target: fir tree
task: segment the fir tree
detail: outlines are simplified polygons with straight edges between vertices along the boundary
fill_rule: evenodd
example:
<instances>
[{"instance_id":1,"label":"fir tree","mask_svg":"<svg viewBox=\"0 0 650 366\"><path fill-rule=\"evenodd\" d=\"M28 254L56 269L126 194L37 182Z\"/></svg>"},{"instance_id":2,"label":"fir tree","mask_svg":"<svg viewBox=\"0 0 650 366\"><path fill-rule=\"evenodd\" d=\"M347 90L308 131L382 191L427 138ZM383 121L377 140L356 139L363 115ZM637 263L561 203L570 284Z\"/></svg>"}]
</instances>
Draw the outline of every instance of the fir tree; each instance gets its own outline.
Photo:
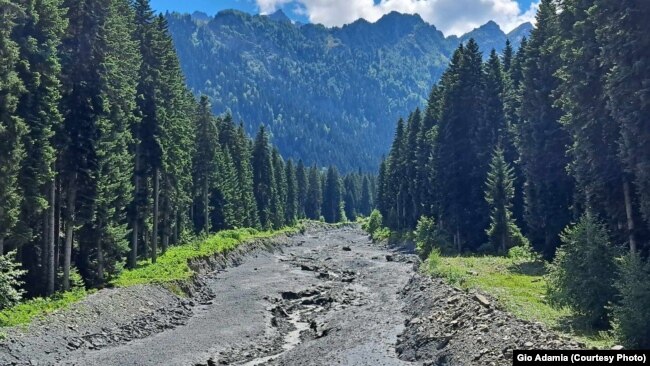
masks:
<instances>
[{"instance_id":1,"label":"fir tree","mask_svg":"<svg viewBox=\"0 0 650 366\"><path fill-rule=\"evenodd\" d=\"M287 191L286 197L285 212L285 221L287 225L292 225L297 221L298 217L298 201L297 182L296 173L293 161L289 160L285 167L285 175Z\"/></svg>"},{"instance_id":2,"label":"fir tree","mask_svg":"<svg viewBox=\"0 0 650 366\"><path fill-rule=\"evenodd\" d=\"M371 185L368 176L364 176L362 180L361 196L359 200L359 214L368 217L370 213L374 207L373 199L373 195L371 189Z\"/></svg>"},{"instance_id":3,"label":"fir tree","mask_svg":"<svg viewBox=\"0 0 650 366\"><path fill-rule=\"evenodd\" d=\"M273 195L271 208L273 219L272 219L274 228L278 229L283 227L285 224L285 208L287 192L287 186L284 162L278 150L274 147L272 154L272 159L274 179Z\"/></svg>"},{"instance_id":4,"label":"fir tree","mask_svg":"<svg viewBox=\"0 0 650 366\"><path fill-rule=\"evenodd\" d=\"M215 183L216 176L218 172L218 158L219 152L217 124L210 110L210 105L206 96L202 96L199 104L196 128L196 151L193 164L194 178L194 182L196 187L197 201L195 205L194 221L197 229L207 234L210 232L210 193Z\"/></svg>"},{"instance_id":5,"label":"fir tree","mask_svg":"<svg viewBox=\"0 0 650 366\"><path fill-rule=\"evenodd\" d=\"M525 192L526 208L526 220L529 238L536 249L540 251L548 258L552 258L559 243L559 233L570 222L573 185L566 171L566 167L569 161L565 152L570 143L569 136L559 123L563 112L556 106L552 93L560 85L556 74L560 65L557 37L558 29L557 8L553 0L542 0L537 17L537 26L533 31L525 52L526 56L523 68L520 115L522 119L519 129L519 140L518 147L521 157L522 167L526 180Z\"/></svg>"},{"instance_id":6,"label":"fir tree","mask_svg":"<svg viewBox=\"0 0 650 366\"><path fill-rule=\"evenodd\" d=\"M305 209L307 197L308 187L308 174L303 161L300 159L296 171L296 178L297 200L297 206L298 204L297 213L297 217L301 219L306 217Z\"/></svg>"},{"instance_id":7,"label":"fir tree","mask_svg":"<svg viewBox=\"0 0 650 366\"><path fill-rule=\"evenodd\" d=\"M12 234L18 220L20 209L21 193L18 189L17 183L21 161L24 156L24 150L21 140L27 131L23 120L15 114L19 99L24 91L24 87L16 71L16 67L20 56L20 51L18 46L11 37L15 23L15 18L23 11L13 2L2 0L0 4L0 53L2 57L0 61L0 141L3 141L0 145L0 255L4 253L4 243L8 236Z\"/></svg>"},{"instance_id":8,"label":"fir tree","mask_svg":"<svg viewBox=\"0 0 650 366\"><path fill-rule=\"evenodd\" d=\"M322 214L326 222L331 223L341 222L343 218L341 205L342 201L342 193L340 177L338 171L335 167L331 166L327 170L326 181L323 190L324 193L323 210Z\"/></svg>"},{"instance_id":9,"label":"fir tree","mask_svg":"<svg viewBox=\"0 0 650 366\"><path fill-rule=\"evenodd\" d=\"M305 203L305 211L307 219L315 220L319 220L321 215L322 194L321 187L321 181L320 174L315 165L309 171L308 184L307 195Z\"/></svg>"},{"instance_id":10,"label":"fir tree","mask_svg":"<svg viewBox=\"0 0 650 366\"><path fill-rule=\"evenodd\" d=\"M273 218L274 213L272 210L274 201L277 197L274 191L275 183L275 177L273 169L272 152L269 143L269 139L264 126L261 126L255 140L252 157L254 195L257 203L258 213L261 226L265 229L269 229L273 227Z\"/></svg>"},{"instance_id":11,"label":"fir tree","mask_svg":"<svg viewBox=\"0 0 650 366\"><path fill-rule=\"evenodd\" d=\"M514 195L514 175L513 170L505 160L502 148L497 148L494 152L489 172L487 176L485 198L490 207L490 218L491 222L487 232L490 242L495 250L505 254L509 248L522 244L522 236L512 216L511 208Z\"/></svg>"}]
</instances>

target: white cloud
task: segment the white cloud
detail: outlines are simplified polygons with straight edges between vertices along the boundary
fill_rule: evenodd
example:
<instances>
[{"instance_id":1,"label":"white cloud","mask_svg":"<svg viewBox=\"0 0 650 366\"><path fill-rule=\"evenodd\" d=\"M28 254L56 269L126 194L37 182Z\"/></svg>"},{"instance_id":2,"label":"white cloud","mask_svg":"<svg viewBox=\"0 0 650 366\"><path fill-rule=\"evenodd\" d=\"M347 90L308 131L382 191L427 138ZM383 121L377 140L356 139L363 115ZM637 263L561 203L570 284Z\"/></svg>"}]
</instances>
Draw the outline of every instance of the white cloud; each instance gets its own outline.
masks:
<instances>
[{"instance_id":1,"label":"white cloud","mask_svg":"<svg viewBox=\"0 0 650 366\"><path fill-rule=\"evenodd\" d=\"M392 11L413 14L418 13L427 22L434 25L447 35L452 34L461 35L491 20L499 24L504 31L508 32L520 24L527 21L534 22L534 16L540 1L534 2L530 9L520 9L519 4L514 0L382 0L377 4L372 0L256 0L261 12L269 13L288 3L295 3L297 9L314 23L319 23L329 26L339 26L350 23L360 18L373 22Z\"/></svg>"}]
</instances>

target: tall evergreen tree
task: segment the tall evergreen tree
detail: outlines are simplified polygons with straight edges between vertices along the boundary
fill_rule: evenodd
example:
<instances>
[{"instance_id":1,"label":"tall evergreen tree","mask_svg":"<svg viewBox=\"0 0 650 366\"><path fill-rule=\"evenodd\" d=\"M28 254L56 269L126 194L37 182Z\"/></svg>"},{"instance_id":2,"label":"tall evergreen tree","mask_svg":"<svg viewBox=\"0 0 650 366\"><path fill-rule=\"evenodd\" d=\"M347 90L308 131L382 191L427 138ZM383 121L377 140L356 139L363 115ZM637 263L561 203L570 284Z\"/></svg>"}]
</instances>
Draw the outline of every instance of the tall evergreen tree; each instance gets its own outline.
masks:
<instances>
[{"instance_id":1,"label":"tall evergreen tree","mask_svg":"<svg viewBox=\"0 0 650 366\"><path fill-rule=\"evenodd\" d=\"M211 113L211 109L207 96L202 96L200 101L197 115L198 117L196 127L196 151L193 164L194 176L194 183L197 188L195 194L198 198L195 204L194 220L197 229L207 234L210 232L210 192L215 184L216 176L218 173L218 158L219 152L217 124Z\"/></svg>"},{"instance_id":2,"label":"tall evergreen tree","mask_svg":"<svg viewBox=\"0 0 650 366\"><path fill-rule=\"evenodd\" d=\"M0 145L0 255L4 253L4 243L8 236L12 234L19 217L20 209L21 193L18 189L17 183L21 161L24 155L24 149L21 141L27 130L23 120L15 114L19 99L24 91L24 87L16 71L16 66L19 61L20 53L18 45L11 39L16 17L22 14L22 9L7 0L1 0L0 5L0 63L0 141L3 141Z\"/></svg>"},{"instance_id":3,"label":"tall evergreen tree","mask_svg":"<svg viewBox=\"0 0 650 366\"><path fill-rule=\"evenodd\" d=\"M252 157L254 195L256 199L260 223L263 229L269 229L273 227L273 203L276 198L275 189L275 176L273 168L272 152L269 143L269 138L264 126L261 126L255 140Z\"/></svg>"},{"instance_id":4,"label":"tall evergreen tree","mask_svg":"<svg viewBox=\"0 0 650 366\"><path fill-rule=\"evenodd\" d=\"M633 190L638 196L638 205L646 224L650 226L650 122L647 117L650 112L650 90L648 86L650 78L647 72L650 64L650 41L647 36L650 7L646 2L631 1L596 0L596 9L589 9L595 18L596 30L603 51L602 59L608 71L604 88L613 119L618 123L621 135L620 148L620 155L624 164L625 174L624 183L631 182L634 186L624 191L628 221L628 230L634 233L634 207Z\"/></svg>"},{"instance_id":5,"label":"tall evergreen tree","mask_svg":"<svg viewBox=\"0 0 650 366\"><path fill-rule=\"evenodd\" d=\"M308 185L308 173L303 161L300 159L296 171L296 177L297 201L298 209L297 216L302 219L306 217L305 209L307 197Z\"/></svg>"},{"instance_id":6,"label":"tall evergreen tree","mask_svg":"<svg viewBox=\"0 0 650 366\"><path fill-rule=\"evenodd\" d=\"M285 167L286 193L286 202L284 206L285 210L285 223L288 225L295 223L298 218L298 200L297 181L295 168L292 160L289 160Z\"/></svg>"},{"instance_id":7,"label":"tall evergreen tree","mask_svg":"<svg viewBox=\"0 0 650 366\"><path fill-rule=\"evenodd\" d=\"M15 113L25 121L29 132L24 137L23 142L26 154L21 169L19 180L23 198L18 235L25 246L20 250L24 268L31 269L26 279L28 287L46 294L52 294L55 289L55 243L58 233L55 226L55 203L56 199L55 172L56 155L53 134L61 126L62 118L59 108L60 98L60 79L61 67L58 51L66 26L65 13L61 6L61 1L28 1L23 4L25 13L14 32L16 41L20 48L20 62L17 69L20 77L24 82L26 91L21 98Z\"/></svg>"},{"instance_id":8,"label":"tall evergreen tree","mask_svg":"<svg viewBox=\"0 0 650 366\"><path fill-rule=\"evenodd\" d=\"M607 106L607 97L605 93L605 79L607 70L601 52L604 46L596 36L596 32L599 21L592 2L568 0L563 3L563 10L560 16L560 26L562 33L562 66L559 73L562 82L559 87L560 103L565 113L562 119L563 124L570 133L573 141L570 151L572 157L571 172L577 183L578 198L584 200L583 204L605 218L611 233L616 233L620 241L627 240L632 251L637 249L636 228L641 220L633 203L637 198L636 192L630 188L632 177L625 169L619 153L621 131L620 127L612 117Z\"/></svg>"},{"instance_id":9,"label":"tall evergreen tree","mask_svg":"<svg viewBox=\"0 0 650 366\"><path fill-rule=\"evenodd\" d=\"M326 177L326 182L323 189L324 194L323 195L324 199L323 204L323 210L322 214L326 222L331 223L341 222L343 218L341 205L342 201L342 190L340 178L338 171L335 167L331 166L328 169Z\"/></svg>"},{"instance_id":10,"label":"tall evergreen tree","mask_svg":"<svg viewBox=\"0 0 650 366\"><path fill-rule=\"evenodd\" d=\"M481 134L486 127L483 98L483 72L481 52L474 41L470 40L466 47L462 46L455 52L450 66L442 80L443 93L439 127L435 148L435 168L439 210L442 215L439 221L453 236L454 242L460 252L466 243L470 248L476 248L484 242L484 229L487 225L487 204L483 205L479 201L484 203L482 187L486 173L483 153L489 143Z\"/></svg>"},{"instance_id":11,"label":"tall evergreen tree","mask_svg":"<svg viewBox=\"0 0 650 366\"><path fill-rule=\"evenodd\" d=\"M273 219L273 226L277 229L283 227L285 224L285 208L287 192L287 186L284 162L277 148L274 148L272 154L272 159L274 179L273 195L271 208Z\"/></svg>"},{"instance_id":12,"label":"tall evergreen tree","mask_svg":"<svg viewBox=\"0 0 650 366\"><path fill-rule=\"evenodd\" d=\"M559 123L563 112L555 106L555 101L552 94L559 84L556 74L560 65L557 36L558 28L557 8L553 0L542 0L537 17L537 26L533 31L527 46L523 72L520 114L522 119L519 129L519 148L523 172L526 178L525 194L528 235L534 247L548 258L553 256L560 240L559 234L570 221L572 216L570 208L572 201L573 183L567 174L566 167L569 161L565 152L570 143L569 136Z\"/></svg>"},{"instance_id":13,"label":"tall evergreen tree","mask_svg":"<svg viewBox=\"0 0 650 366\"><path fill-rule=\"evenodd\" d=\"M309 170L307 196L305 203L305 211L307 219L315 220L319 220L321 215L322 194L321 185L321 180L320 173L315 165Z\"/></svg>"},{"instance_id":14,"label":"tall evergreen tree","mask_svg":"<svg viewBox=\"0 0 650 366\"><path fill-rule=\"evenodd\" d=\"M374 208L373 195L370 181L367 175L364 175L362 179L361 195L359 199L358 209L358 213L363 216L368 217L373 208Z\"/></svg>"},{"instance_id":15,"label":"tall evergreen tree","mask_svg":"<svg viewBox=\"0 0 650 366\"><path fill-rule=\"evenodd\" d=\"M495 149L486 182L486 187L485 198L490 207L490 218L491 222L487 232L490 242L495 250L505 254L509 248L521 244L523 238L512 216L512 203L514 196L514 175L513 170L506 161L503 150L500 148Z\"/></svg>"}]
</instances>

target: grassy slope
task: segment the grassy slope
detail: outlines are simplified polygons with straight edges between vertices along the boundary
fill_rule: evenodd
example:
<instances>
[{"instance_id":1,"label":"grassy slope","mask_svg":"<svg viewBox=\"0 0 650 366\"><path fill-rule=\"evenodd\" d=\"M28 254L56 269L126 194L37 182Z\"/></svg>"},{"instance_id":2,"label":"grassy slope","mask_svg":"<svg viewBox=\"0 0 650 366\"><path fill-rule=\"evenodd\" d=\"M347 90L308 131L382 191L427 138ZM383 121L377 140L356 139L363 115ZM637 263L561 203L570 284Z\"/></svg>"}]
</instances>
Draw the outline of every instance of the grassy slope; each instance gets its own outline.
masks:
<instances>
[{"instance_id":1,"label":"grassy slope","mask_svg":"<svg viewBox=\"0 0 650 366\"><path fill-rule=\"evenodd\" d=\"M549 305L545 299L546 289L546 283L544 278L545 268L542 262L491 256L475 257L440 257L437 264L428 268L429 273L445 278L451 283L466 288L476 288L494 296L505 309L522 319L543 323L552 329L584 342L589 346L608 349L615 341L611 338L603 334L593 334L570 325L576 323L574 314L568 309L557 309Z\"/></svg>"},{"instance_id":2,"label":"grassy slope","mask_svg":"<svg viewBox=\"0 0 650 366\"><path fill-rule=\"evenodd\" d=\"M301 229L301 225L297 226L276 231L259 232L255 230L247 229L229 230L218 233L206 239L200 239L188 244L171 247L165 254L160 256L156 264L145 261L140 262L136 269L123 271L112 283L119 288L141 284L163 283L190 278L194 274L187 264L190 259L204 257L232 250L246 241L263 238L269 238L281 234L298 233ZM76 289L67 293L60 293L50 298L37 298L26 301L13 307L0 311L0 327L28 324L34 318L45 315L54 311L65 308L83 299L92 292L84 289Z\"/></svg>"}]
</instances>

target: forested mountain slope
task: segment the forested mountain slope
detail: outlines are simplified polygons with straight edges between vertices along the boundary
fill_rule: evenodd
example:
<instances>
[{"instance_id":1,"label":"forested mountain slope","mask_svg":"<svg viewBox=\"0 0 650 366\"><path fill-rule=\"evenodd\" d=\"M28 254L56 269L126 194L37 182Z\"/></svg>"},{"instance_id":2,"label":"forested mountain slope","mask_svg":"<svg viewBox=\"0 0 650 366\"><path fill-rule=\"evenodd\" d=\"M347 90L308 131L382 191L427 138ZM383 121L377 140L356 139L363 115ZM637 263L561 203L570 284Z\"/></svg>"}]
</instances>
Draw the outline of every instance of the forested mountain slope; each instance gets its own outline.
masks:
<instances>
[{"instance_id":1,"label":"forested mountain slope","mask_svg":"<svg viewBox=\"0 0 650 366\"><path fill-rule=\"evenodd\" d=\"M197 94L203 93L211 97L215 113L231 111L235 120L243 121L249 134L255 132L261 124L266 124L282 154L289 158L303 158L307 164L335 165L344 171L375 169L393 135L395 119L424 104L432 86L437 81L448 64L453 49L462 41L475 37L483 44L502 50L508 37L493 21L463 37L448 37L416 15L388 14L375 23L360 20L339 29L310 24L305 25L293 24L281 12L267 16L255 16L235 11L224 11L211 18L197 12L193 15L167 14L167 19L189 87ZM529 32L532 26L528 23L512 34L513 44L517 49L523 34Z\"/></svg>"}]
</instances>

